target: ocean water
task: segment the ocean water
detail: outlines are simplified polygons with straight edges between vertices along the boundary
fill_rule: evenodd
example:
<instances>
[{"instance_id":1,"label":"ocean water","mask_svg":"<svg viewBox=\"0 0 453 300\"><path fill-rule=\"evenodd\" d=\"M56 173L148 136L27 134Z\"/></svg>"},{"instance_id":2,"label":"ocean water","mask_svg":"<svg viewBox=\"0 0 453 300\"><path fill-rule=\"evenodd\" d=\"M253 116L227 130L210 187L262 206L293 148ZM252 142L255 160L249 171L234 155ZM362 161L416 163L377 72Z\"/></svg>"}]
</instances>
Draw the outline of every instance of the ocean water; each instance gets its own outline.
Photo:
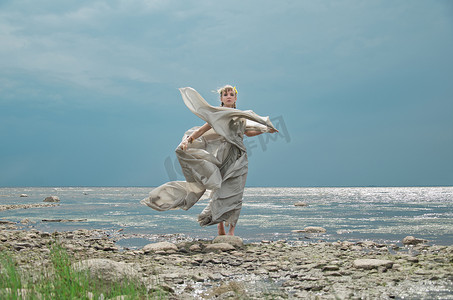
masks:
<instances>
[{"instance_id":1,"label":"ocean water","mask_svg":"<svg viewBox=\"0 0 453 300\"><path fill-rule=\"evenodd\" d=\"M429 240L431 244L442 245L453 245L453 187L369 187L347 188L293 188L250 187L245 189L243 207L236 231L247 243L264 240L350 241L369 240L390 243L398 243L406 236L411 235ZM207 239L215 237L217 230L216 226L200 227L196 220L198 215L206 205L208 200L202 200L188 211L178 210L159 212L140 204L140 200L146 197L153 188L133 187L72 187L34 188L0 188L0 205L9 204L28 204L43 203L44 198L51 195L58 196L61 201L58 207L19 209L0 211L0 219L20 223L24 218L32 222L25 227L51 232L58 230L93 229L101 229L116 233L121 232L122 246L139 247L152 240L174 236L187 239ZM311 235L291 232L308 226L321 226L328 231L324 234ZM77 222L43 222L42 219L84 219ZM306 202L308 206L302 207L293 206L297 202ZM19 196L27 193L27 198Z\"/></svg>"}]
</instances>

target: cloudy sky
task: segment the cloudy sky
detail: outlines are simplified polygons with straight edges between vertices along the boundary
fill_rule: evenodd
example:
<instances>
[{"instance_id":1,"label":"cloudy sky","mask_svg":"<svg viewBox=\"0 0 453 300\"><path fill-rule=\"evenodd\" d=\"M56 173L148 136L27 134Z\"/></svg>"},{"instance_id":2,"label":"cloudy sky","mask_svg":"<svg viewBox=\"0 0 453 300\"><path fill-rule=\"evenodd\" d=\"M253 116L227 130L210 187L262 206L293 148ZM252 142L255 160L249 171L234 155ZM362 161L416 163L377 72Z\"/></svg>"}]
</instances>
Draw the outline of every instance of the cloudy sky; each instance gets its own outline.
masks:
<instances>
[{"instance_id":1,"label":"cloudy sky","mask_svg":"<svg viewBox=\"0 0 453 300\"><path fill-rule=\"evenodd\" d=\"M157 186L169 180L182 178L176 165L174 151L186 129L203 123L184 106L177 88L187 86L195 87L212 105L218 105L218 97L211 91L227 83L236 85L239 92L238 109L251 109L260 115L269 116L280 129L279 135L248 138L249 166L248 186L370 186L453 185L453 3L447 0L421 1L268 1L146 0L34 1L0 1L0 186Z\"/></svg>"}]
</instances>

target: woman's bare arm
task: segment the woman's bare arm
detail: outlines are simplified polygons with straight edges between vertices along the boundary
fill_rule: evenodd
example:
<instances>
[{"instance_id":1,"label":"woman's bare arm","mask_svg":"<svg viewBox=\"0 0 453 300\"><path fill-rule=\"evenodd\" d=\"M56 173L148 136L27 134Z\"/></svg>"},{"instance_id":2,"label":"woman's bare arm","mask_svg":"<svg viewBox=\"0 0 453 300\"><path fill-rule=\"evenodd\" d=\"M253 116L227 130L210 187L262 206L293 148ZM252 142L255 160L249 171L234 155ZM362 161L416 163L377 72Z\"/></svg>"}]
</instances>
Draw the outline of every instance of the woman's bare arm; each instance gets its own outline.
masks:
<instances>
[{"instance_id":1,"label":"woman's bare arm","mask_svg":"<svg viewBox=\"0 0 453 300\"><path fill-rule=\"evenodd\" d=\"M246 131L245 134L246 135L249 137L255 136L263 133L265 132L259 131ZM273 128L270 128L268 132L271 133L278 132L278 130L274 130Z\"/></svg>"},{"instance_id":2,"label":"woman's bare arm","mask_svg":"<svg viewBox=\"0 0 453 300\"><path fill-rule=\"evenodd\" d=\"M207 123L206 123L198 129L189 136L189 140L191 137L193 140L201 136L210 129L213 128Z\"/></svg>"},{"instance_id":3,"label":"woman's bare arm","mask_svg":"<svg viewBox=\"0 0 453 300\"><path fill-rule=\"evenodd\" d=\"M245 134L246 136L250 137L258 135L264 133L260 131L246 131Z\"/></svg>"},{"instance_id":4,"label":"woman's bare arm","mask_svg":"<svg viewBox=\"0 0 453 300\"><path fill-rule=\"evenodd\" d=\"M205 123L205 124L191 134L188 138L181 142L180 147L182 150L186 150L189 143L201 136L210 129L213 128L207 123Z\"/></svg>"}]
</instances>

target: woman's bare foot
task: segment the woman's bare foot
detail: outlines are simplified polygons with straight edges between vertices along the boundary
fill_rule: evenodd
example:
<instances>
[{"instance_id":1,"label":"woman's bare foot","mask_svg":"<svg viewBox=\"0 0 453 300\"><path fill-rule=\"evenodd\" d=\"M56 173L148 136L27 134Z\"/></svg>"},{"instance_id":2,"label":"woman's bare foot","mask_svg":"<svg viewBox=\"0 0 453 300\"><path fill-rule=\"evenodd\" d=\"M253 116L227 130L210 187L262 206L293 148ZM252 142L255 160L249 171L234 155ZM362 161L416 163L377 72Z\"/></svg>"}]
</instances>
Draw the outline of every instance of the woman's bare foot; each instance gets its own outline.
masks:
<instances>
[{"instance_id":1,"label":"woman's bare foot","mask_svg":"<svg viewBox=\"0 0 453 300\"><path fill-rule=\"evenodd\" d=\"M222 222L221 221L218 225L218 235L226 235L225 229L224 227L224 223Z\"/></svg>"}]
</instances>

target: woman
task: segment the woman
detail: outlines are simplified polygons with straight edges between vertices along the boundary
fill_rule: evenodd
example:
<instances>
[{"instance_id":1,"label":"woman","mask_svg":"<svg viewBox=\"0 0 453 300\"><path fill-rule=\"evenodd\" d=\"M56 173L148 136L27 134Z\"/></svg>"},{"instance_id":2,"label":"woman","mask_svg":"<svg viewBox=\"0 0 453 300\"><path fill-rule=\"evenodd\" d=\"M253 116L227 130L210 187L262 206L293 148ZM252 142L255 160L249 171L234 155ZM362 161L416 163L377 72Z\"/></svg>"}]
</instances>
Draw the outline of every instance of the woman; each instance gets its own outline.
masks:
<instances>
[{"instance_id":1,"label":"woman","mask_svg":"<svg viewBox=\"0 0 453 300\"><path fill-rule=\"evenodd\" d=\"M221 102L221 107L214 107L210 105L193 89L189 87L179 89L185 104L191 111L207 123L202 126L193 128L186 132L180 144L176 150L176 154L182 168L186 181L174 181L166 183L155 189L150 193L149 197L142 200L143 204L160 211L179 208L186 210L193 206L207 190L210 190L210 202L198 217L198 222L203 226L218 224L218 235L226 235L224 222L230 226L228 234L233 236L242 205L242 199L248 168L247 154L243 141L243 135L253 136L266 132L277 132L268 117L261 117L251 111L243 111L236 109L237 91L235 87L227 85L218 90Z\"/></svg>"}]
</instances>

